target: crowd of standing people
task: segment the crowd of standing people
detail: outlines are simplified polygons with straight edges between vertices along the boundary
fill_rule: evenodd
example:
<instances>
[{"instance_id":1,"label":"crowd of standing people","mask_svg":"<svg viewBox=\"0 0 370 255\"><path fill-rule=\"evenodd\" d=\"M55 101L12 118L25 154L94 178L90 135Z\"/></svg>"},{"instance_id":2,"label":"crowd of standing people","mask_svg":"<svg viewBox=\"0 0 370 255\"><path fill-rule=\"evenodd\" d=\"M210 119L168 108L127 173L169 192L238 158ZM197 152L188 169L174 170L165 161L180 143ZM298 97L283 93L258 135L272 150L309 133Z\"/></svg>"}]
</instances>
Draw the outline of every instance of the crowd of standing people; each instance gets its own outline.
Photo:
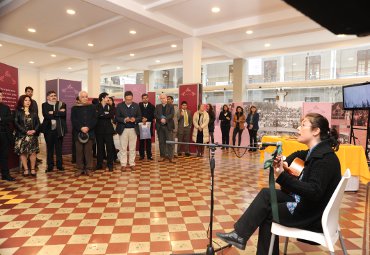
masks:
<instances>
[{"instance_id":1,"label":"crowd of standing people","mask_svg":"<svg viewBox=\"0 0 370 255\"><path fill-rule=\"evenodd\" d=\"M76 164L76 177L82 174L91 175L94 170L106 169L113 172L115 162L119 162L122 171L135 171L136 145L139 138L139 160L153 160L152 147L152 139L154 135L154 126L157 131L160 155L159 162L167 161L171 163L176 163L175 158L185 155L187 157L191 156L188 143L192 142L201 144L214 143L215 122L216 118L214 108L211 104L204 105L200 104L197 111L193 113L188 109L188 103L184 100L177 108L172 96L160 95L160 103L155 106L149 102L149 96L145 92L141 97L142 101L138 103L133 102L133 93L129 91L124 92L124 101L115 106L113 98L106 92L101 93L97 99L90 103L88 93L80 90L75 104L71 107L72 139L72 163ZM67 132L67 105L58 99L57 93L52 90L47 92L47 100L42 105L43 123L40 122L37 102L32 99L33 87L26 87L25 94L20 96L14 114L12 114L9 107L2 102L3 95L0 89L0 164L3 180L14 181L9 172L8 161L8 154L9 148L14 147L14 152L20 156L23 176L37 177L37 163L42 160L37 159L37 155L40 151L39 144L39 135L43 132L46 145L46 173L54 171L55 165L58 171L64 171L62 154L63 140ZM242 107L237 107L233 118L228 106L224 105L219 117L221 122L222 144L229 144L229 136L231 125L234 127L232 141L235 146L237 134L240 147L243 131L246 127L250 135L250 145L256 146L259 116L254 105L246 117ZM204 157L204 146L196 146L197 157ZM120 148L115 148L114 139L115 134L119 137ZM178 144L176 152L174 144L165 142L174 140L185 144ZM14 124L14 133L11 129L10 123ZM96 165L94 165L94 154L96 154Z\"/></svg>"}]
</instances>

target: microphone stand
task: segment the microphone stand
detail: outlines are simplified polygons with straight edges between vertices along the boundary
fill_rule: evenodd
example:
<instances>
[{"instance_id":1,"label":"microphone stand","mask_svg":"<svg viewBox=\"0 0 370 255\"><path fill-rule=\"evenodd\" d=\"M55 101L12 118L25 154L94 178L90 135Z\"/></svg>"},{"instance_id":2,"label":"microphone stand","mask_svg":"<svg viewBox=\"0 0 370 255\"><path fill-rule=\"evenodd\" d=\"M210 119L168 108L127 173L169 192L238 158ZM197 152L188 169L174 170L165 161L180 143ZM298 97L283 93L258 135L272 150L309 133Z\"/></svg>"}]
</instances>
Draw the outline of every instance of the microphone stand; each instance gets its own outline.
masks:
<instances>
[{"instance_id":1,"label":"microphone stand","mask_svg":"<svg viewBox=\"0 0 370 255\"><path fill-rule=\"evenodd\" d=\"M211 194L210 217L209 228L209 242L207 246L206 251L205 253L193 253L188 255L202 255L204 254L209 255L213 255L217 252L230 247L233 246L230 244L226 245L216 249L214 249L213 244L212 236L213 226L213 222L214 200L214 181L215 159L215 154L216 148L222 147L231 148L257 149L260 147L242 146L236 146L214 143L216 144L194 143L167 141L169 140L166 141L167 144L190 145L209 147L210 155L209 160L211 175L211 184L210 188Z\"/></svg>"}]
</instances>

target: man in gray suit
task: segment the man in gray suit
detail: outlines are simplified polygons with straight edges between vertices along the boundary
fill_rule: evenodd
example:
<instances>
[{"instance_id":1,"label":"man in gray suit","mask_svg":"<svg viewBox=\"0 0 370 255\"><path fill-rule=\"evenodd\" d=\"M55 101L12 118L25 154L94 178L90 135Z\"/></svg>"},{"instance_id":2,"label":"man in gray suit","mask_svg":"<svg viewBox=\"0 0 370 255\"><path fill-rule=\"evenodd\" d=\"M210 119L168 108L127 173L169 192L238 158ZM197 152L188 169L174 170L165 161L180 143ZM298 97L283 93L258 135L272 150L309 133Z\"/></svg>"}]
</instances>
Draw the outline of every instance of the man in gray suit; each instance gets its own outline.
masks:
<instances>
[{"instance_id":1,"label":"man in gray suit","mask_svg":"<svg viewBox=\"0 0 370 255\"><path fill-rule=\"evenodd\" d=\"M189 142L192 124L192 115L191 111L187 109L187 103L188 102L184 101L181 104L181 108L179 111L178 126L178 130L177 134L178 138L178 142ZM189 145L184 145L178 144L178 146L177 150L178 156L181 156L182 154L181 148L185 148L185 156L190 156L189 147Z\"/></svg>"},{"instance_id":2,"label":"man in gray suit","mask_svg":"<svg viewBox=\"0 0 370 255\"><path fill-rule=\"evenodd\" d=\"M119 135L121 147L120 154L121 171L125 170L127 162L127 145L129 148L129 163L131 171L135 171L135 164L136 146L138 130L138 123L141 122L141 113L139 105L133 101L133 93L130 91L126 91L124 94L125 101L117 105L116 118L117 124L116 131Z\"/></svg>"},{"instance_id":3,"label":"man in gray suit","mask_svg":"<svg viewBox=\"0 0 370 255\"><path fill-rule=\"evenodd\" d=\"M159 162L165 161L167 157L171 163L176 163L173 160L173 144L166 144L166 140L173 141L174 119L173 121L174 115L174 109L173 105L167 104L167 97L163 92L160 96L161 104L156 105L155 111L156 125L157 134L158 134L160 153L160 158Z\"/></svg>"}]
</instances>

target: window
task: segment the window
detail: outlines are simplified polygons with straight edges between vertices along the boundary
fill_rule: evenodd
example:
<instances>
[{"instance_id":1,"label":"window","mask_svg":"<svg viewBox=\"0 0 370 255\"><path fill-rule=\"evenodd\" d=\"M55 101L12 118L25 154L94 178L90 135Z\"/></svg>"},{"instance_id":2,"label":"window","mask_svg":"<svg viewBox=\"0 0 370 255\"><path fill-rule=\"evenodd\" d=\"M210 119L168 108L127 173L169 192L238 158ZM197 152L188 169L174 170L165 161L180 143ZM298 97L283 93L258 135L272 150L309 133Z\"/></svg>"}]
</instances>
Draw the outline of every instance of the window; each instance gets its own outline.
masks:
<instances>
[{"instance_id":1,"label":"window","mask_svg":"<svg viewBox=\"0 0 370 255\"><path fill-rule=\"evenodd\" d=\"M264 82L276 82L277 74L277 60L267 60L269 61L264 61Z\"/></svg>"},{"instance_id":2,"label":"window","mask_svg":"<svg viewBox=\"0 0 370 255\"><path fill-rule=\"evenodd\" d=\"M307 56L306 59L306 80L316 80L320 79L321 63L321 56Z\"/></svg>"},{"instance_id":3,"label":"window","mask_svg":"<svg viewBox=\"0 0 370 255\"><path fill-rule=\"evenodd\" d=\"M370 74L370 50L359 50L357 53L357 74L360 75L366 75Z\"/></svg>"}]
</instances>

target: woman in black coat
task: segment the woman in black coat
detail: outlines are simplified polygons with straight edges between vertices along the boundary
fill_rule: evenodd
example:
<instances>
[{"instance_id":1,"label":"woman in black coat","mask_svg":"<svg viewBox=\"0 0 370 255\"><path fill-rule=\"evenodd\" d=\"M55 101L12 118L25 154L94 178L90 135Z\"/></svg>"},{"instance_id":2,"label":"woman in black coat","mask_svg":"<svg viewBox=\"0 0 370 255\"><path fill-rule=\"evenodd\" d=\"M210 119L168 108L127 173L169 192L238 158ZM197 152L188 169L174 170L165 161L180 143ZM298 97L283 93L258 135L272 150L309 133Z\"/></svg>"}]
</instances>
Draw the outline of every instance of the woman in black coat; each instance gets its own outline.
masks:
<instances>
[{"instance_id":1,"label":"woman in black coat","mask_svg":"<svg viewBox=\"0 0 370 255\"><path fill-rule=\"evenodd\" d=\"M209 121L208 125L210 140L211 143L214 144L214 135L215 123L214 125L215 119L215 113L212 105L211 104L207 104L207 110L209 117Z\"/></svg>"},{"instance_id":2,"label":"woman in black coat","mask_svg":"<svg viewBox=\"0 0 370 255\"><path fill-rule=\"evenodd\" d=\"M29 176L29 171L27 163L27 158L30 158L31 175L36 177L36 154L39 153L39 148L38 139L40 123L39 119L37 115L33 110L33 106L32 101L30 96L23 95L19 98L17 108L15 114L15 122L14 120L16 134L15 145L15 151L20 157L23 167L24 171L23 176Z\"/></svg>"},{"instance_id":3,"label":"woman in black coat","mask_svg":"<svg viewBox=\"0 0 370 255\"><path fill-rule=\"evenodd\" d=\"M253 105L252 105L247 116L246 123L247 121L247 128L249 133L250 141L250 146L257 147L257 134L259 127L259 115L257 112L257 108ZM255 151L258 149L249 149L249 151Z\"/></svg>"},{"instance_id":4,"label":"woman in black coat","mask_svg":"<svg viewBox=\"0 0 370 255\"><path fill-rule=\"evenodd\" d=\"M221 121L220 125L222 134L222 144L226 144L229 145L229 136L231 124L230 122L231 120L231 116L232 116L228 106L225 104L222 109L222 110L219 115L219 120Z\"/></svg>"},{"instance_id":5,"label":"woman in black coat","mask_svg":"<svg viewBox=\"0 0 370 255\"><path fill-rule=\"evenodd\" d=\"M284 162L282 156L278 156L274 162L276 182L285 190L289 190L290 193L280 190L276 190L280 224L290 227L295 227L317 232L322 232L321 218L324 210L339 182L341 178L341 169L339 160L334 152L339 146L337 141L338 137L338 132L334 129L330 130L328 120L320 114L314 113L310 113L305 116L300 127L298 127L298 141L307 145L309 149L304 151L298 151L288 156ZM217 236L226 242L233 245L238 248L244 250L247 241L258 227L259 229L259 235L257 249L257 254L268 254L271 235L272 213L270 199L270 189L264 188L259 193L247 209L234 226L234 231L225 234L217 233ZM296 157L305 161L304 168L299 178L294 177L283 171L283 164L289 166ZM275 239L273 255L279 255L278 244L278 239Z\"/></svg>"}]
</instances>

